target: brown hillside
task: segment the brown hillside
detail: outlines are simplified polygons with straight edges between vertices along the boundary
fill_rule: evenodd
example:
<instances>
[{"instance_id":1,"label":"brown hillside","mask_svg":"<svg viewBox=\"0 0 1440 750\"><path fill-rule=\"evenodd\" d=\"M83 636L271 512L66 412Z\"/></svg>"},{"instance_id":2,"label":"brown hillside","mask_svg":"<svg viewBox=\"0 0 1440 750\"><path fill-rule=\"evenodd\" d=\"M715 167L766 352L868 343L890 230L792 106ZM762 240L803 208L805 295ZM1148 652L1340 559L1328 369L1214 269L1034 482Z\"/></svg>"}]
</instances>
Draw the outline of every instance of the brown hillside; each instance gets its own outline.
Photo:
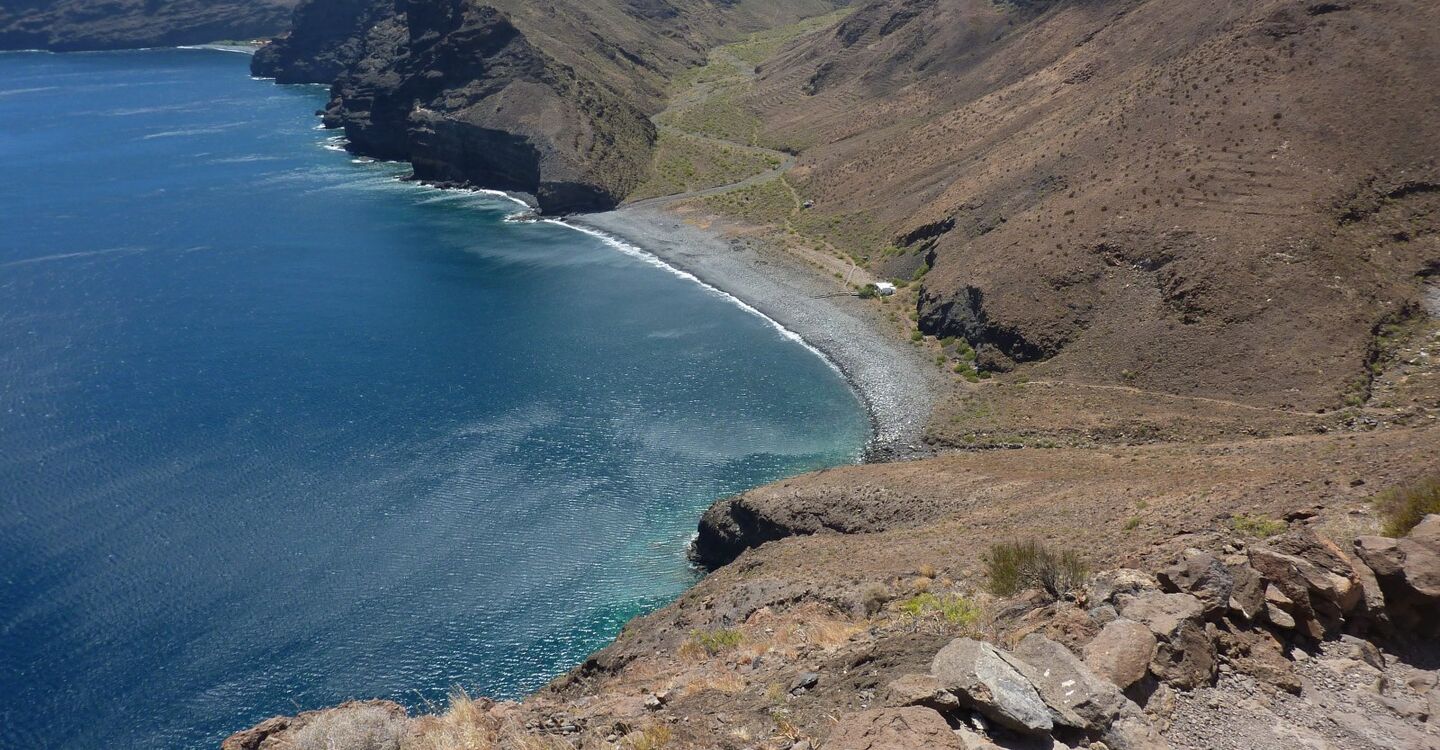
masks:
<instances>
[{"instance_id":1,"label":"brown hillside","mask_svg":"<svg viewBox=\"0 0 1440 750\"><path fill-rule=\"evenodd\" d=\"M809 37L763 66L747 104L763 116L772 140L806 147L792 177L818 212L872 216L900 246L899 258L875 247L870 264L882 272L907 269L904 254L923 254L933 265L920 301L922 331L968 338L989 370L1035 361L1031 375L1233 399L1276 407L1332 408L1368 394L1367 362L1377 324L1413 312L1421 274L1440 257L1440 176L1434 160L1440 149L1440 6L1421 0L1335 2L1118 0L1000 5L977 0L887 0L867 4L828 33Z\"/></svg>"}]
</instances>

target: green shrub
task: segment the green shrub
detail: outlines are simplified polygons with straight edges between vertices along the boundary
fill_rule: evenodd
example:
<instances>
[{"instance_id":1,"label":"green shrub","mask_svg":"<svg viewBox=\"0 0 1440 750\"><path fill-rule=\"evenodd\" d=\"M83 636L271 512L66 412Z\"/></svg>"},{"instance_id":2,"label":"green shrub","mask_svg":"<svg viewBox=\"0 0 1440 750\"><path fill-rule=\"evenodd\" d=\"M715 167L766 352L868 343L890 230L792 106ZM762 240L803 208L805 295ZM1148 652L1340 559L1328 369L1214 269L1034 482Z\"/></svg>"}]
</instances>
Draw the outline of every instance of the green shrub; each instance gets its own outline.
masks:
<instances>
[{"instance_id":1,"label":"green shrub","mask_svg":"<svg viewBox=\"0 0 1440 750\"><path fill-rule=\"evenodd\" d=\"M941 620L949 624L963 627L972 625L979 619L981 612L980 607L964 596L953 594L937 595L926 591L908 599L899 605L900 611L905 615L916 618L929 618Z\"/></svg>"},{"instance_id":2,"label":"green shrub","mask_svg":"<svg viewBox=\"0 0 1440 750\"><path fill-rule=\"evenodd\" d=\"M693 630L690 637L691 642L698 646L711 656L739 646L743 640L743 635L739 630L731 629Z\"/></svg>"},{"instance_id":3,"label":"green shrub","mask_svg":"<svg viewBox=\"0 0 1440 750\"><path fill-rule=\"evenodd\" d=\"M1259 515L1237 514L1232 517L1231 524L1234 531L1242 535L1258 538L1264 538L1276 535L1285 531L1287 527L1283 522Z\"/></svg>"},{"instance_id":4,"label":"green shrub","mask_svg":"<svg viewBox=\"0 0 1440 750\"><path fill-rule=\"evenodd\" d=\"M1070 550L1053 550L1036 541L1000 543L992 546L984 558L991 592L998 596L1010 596L1029 588L1039 588L1054 598L1061 598L1083 586L1089 577L1088 566L1076 551Z\"/></svg>"},{"instance_id":5,"label":"green shrub","mask_svg":"<svg viewBox=\"0 0 1440 750\"><path fill-rule=\"evenodd\" d=\"M1384 521L1381 533L1391 537L1400 537L1405 535L1423 520L1426 515L1440 513L1440 477L1430 477L1411 484L1393 488L1382 493L1374 499L1374 503Z\"/></svg>"},{"instance_id":6,"label":"green shrub","mask_svg":"<svg viewBox=\"0 0 1440 750\"><path fill-rule=\"evenodd\" d=\"M1141 524L1142 520L1139 516L1132 516L1124 523L1124 530L1129 531L1133 530Z\"/></svg>"}]
</instances>

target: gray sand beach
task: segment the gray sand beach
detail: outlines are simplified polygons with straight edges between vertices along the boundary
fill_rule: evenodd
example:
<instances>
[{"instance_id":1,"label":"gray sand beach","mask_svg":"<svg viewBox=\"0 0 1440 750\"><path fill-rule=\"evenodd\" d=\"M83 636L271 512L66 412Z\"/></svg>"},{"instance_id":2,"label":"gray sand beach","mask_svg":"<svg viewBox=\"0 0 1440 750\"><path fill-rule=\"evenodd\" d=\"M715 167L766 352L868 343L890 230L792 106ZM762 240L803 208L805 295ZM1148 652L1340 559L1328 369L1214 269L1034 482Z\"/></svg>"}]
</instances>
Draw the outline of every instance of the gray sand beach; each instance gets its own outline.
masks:
<instances>
[{"instance_id":1,"label":"gray sand beach","mask_svg":"<svg viewBox=\"0 0 1440 750\"><path fill-rule=\"evenodd\" d=\"M637 247L716 288L730 294L796 334L831 360L844 374L868 406L875 431L868 459L885 460L923 452L921 437L935 399L944 383L943 374L898 337L884 331L874 304L847 294L842 282L756 241L729 237L689 223L661 207L643 206L567 218L567 224L597 231Z\"/></svg>"}]
</instances>

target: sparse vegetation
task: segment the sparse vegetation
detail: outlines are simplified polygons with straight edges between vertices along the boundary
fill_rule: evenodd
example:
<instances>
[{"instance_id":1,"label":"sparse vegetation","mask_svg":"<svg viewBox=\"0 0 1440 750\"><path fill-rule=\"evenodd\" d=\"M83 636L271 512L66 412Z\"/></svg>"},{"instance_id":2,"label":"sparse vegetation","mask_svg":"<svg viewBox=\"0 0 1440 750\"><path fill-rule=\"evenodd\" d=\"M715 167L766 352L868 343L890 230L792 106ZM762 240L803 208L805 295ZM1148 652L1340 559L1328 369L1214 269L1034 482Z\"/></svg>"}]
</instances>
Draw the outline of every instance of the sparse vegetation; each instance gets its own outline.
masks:
<instances>
[{"instance_id":1,"label":"sparse vegetation","mask_svg":"<svg viewBox=\"0 0 1440 750\"><path fill-rule=\"evenodd\" d=\"M744 641L744 636L738 629L693 630L687 645L692 644L710 656L738 647Z\"/></svg>"},{"instance_id":2,"label":"sparse vegetation","mask_svg":"<svg viewBox=\"0 0 1440 750\"><path fill-rule=\"evenodd\" d=\"M1419 481L1387 490L1375 498L1374 503L1383 519L1382 534L1393 537L1404 536L1429 514L1440 513L1440 477L1429 477Z\"/></svg>"},{"instance_id":3,"label":"sparse vegetation","mask_svg":"<svg viewBox=\"0 0 1440 750\"><path fill-rule=\"evenodd\" d=\"M924 592L909 598L899 604L898 609L904 615L912 618L939 621L955 626L968 627L977 622L981 615L981 608L968 598L958 594L939 594Z\"/></svg>"},{"instance_id":4,"label":"sparse vegetation","mask_svg":"<svg viewBox=\"0 0 1440 750\"><path fill-rule=\"evenodd\" d=\"M660 750L668 746L673 739L673 730L668 726L661 724L655 724L626 736L624 740L624 746L630 750Z\"/></svg>"},{"instance_id":5,"label":"sparse vegetation","mask_svg":"<svg viewBox=\"0 0 1440 750\"><path fill-rule=\"evenodd\" d=\"M1287 527L1283 522L1260 515L1242 514L1235 514L1231 520L1232 530L1242 535L1257 538L1265 538L1276 535L1285 531Z\"/></svg>"},{"instance_id":6,"label":"sparse vegetation","mask_svg":"<svg viewBox=\"0 0 1440 750\"><path fill-rule=\"evenodd\" d=\"M1081 588L1089 578L1088 566L1079 554L1072 550L1053 550L1036 541L998 543L989 548L984 560L991 593L1000 596L1010 596L1030 588L1039 588L1055 599L1062 598Z\"/></svg>"},{"instance_id":7,"label":"sparse vegetation","mask_svg":"<svg viewBox=\"0 0 1440 750\"><path fill-rule=\"evenodd\" d=\"M780 165L780 160L770 155L669 131L661 133L652 162L649 178L628 197L633 200L683 193L733 183L775 168Z\"/></svg>"}]
</instances>

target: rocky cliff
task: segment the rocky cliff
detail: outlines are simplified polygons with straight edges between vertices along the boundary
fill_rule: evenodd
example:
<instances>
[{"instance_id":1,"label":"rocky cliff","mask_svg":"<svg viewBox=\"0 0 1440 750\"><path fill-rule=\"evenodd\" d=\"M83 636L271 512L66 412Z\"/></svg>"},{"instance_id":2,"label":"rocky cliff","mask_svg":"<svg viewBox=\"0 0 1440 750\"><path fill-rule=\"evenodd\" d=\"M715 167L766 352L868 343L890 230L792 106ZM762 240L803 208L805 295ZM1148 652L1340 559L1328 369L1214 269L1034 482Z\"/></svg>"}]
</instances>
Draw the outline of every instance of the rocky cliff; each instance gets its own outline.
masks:
<instances>
[{"instance_id":1,"label":"rocky cliff","mask_svg":"<svg viewBox=\"0 0 1440 750\"><path fill-rule=\"evenodd\" d=\"M275 35L288 28L293 0L65 0L8 0L0 6L0 49L45 49L55 51L103 50L200 44L222 40L248 40Z\"/></svg>"},{"instance_id":2,"label":"rocky cliff","mask_svg":"<svg viewBox=\"0 0 1440 750\"><path fill-rule=\"evenodd\" d=\"M345 129L352 151L378 157L411 161L419 179L532 193L547 214L613 207L643 179L657 135L648 116L660 106L668 78L698 62L717 41L835 7L829 0L793 0L785 3L621 2L617 0L544 6L513 0L306 0L296 10L294 31L257 53L253 72L285 82L334 83L325 124Z\"/></svg>"}]
</instances>

